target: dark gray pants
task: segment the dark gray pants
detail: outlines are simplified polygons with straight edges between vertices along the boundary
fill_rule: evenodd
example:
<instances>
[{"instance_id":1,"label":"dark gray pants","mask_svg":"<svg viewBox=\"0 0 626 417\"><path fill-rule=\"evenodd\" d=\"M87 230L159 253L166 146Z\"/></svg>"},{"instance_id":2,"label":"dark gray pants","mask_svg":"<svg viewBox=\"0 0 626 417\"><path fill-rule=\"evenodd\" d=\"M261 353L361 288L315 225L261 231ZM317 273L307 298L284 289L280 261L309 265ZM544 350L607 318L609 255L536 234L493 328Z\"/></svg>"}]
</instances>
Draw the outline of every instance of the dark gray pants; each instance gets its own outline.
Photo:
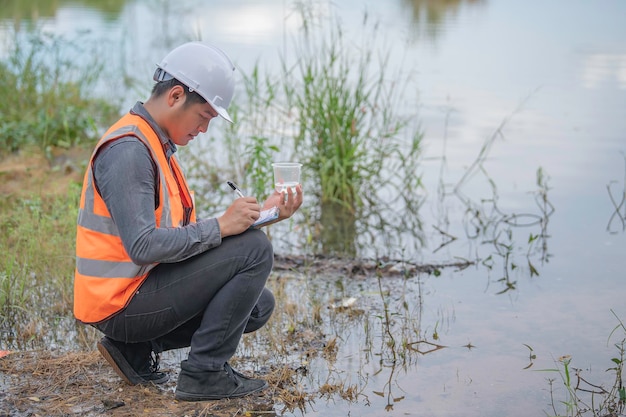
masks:
<instances>
[{"instance_id":1,"label":"dark gray pants","mask_svg":"<svg viewBox=\"0 0 626 417\"><path fill-rule=\"evenodd\" d=\"M158 352L190 346L188 362L199 369L218 370L234 355L243 333L257 330L269 320L274 308L274 296L265 286L273 264L273 252L271 244L263 231L249 230L242 234L225 238L220 246L178 263L160 264L154 268L126 308L105 322L95 326L111 339L127 343L151 342Z\"/></svg>"}]
</instances>

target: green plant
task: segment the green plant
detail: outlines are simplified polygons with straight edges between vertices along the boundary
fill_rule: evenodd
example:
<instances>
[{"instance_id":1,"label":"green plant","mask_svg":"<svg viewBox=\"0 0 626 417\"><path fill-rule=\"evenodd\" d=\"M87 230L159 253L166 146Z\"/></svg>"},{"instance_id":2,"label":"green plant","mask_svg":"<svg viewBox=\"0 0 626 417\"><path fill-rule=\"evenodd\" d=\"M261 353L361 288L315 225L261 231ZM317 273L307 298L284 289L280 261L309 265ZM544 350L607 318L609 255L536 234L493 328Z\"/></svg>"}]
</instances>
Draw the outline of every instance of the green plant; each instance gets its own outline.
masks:
<instances>
[{"instance_id":1,"label":"green plant","mask_svg":"<svg viewBox=\"0 0 626 417\"><path fill-rule=\"evenodd\" d=\"M272 178L271 164L273 152L278 152L278 147L274 145L269 145L269 139L265 137L252 136L250 145L244 154L247 161L247 165L245 171L247 175L249 187L253 195L263 198L268 194L267 190L268 178Z\"/></svg>"},{"instance_id":2,"label":"green plant","mask_svg":"<svg viewBox=\"0 0 626 417\"><path fill-rule=\"evenodd\" d=\"M26 343L38 345L51 334L41 331L33 331L33 323L40 323L36 326L51 326L56 322L58 317L67 317L71 310L74 263L75 226L78 204L79 188L77 184L66 196L35 196L19 199L6 199L0 207L0 246L4 248L0 255L0 318L1 328L11 328L16 346L22 346Z\"/></svg>"},{"instance_id":3,"label":"green plant","mask_svg":"<svg viewBox=\"0 0 626 417\"><path fill-rule=\"evenodd\" d=\"M619 343L614 344L619 353L618 357L611 358L611 362L615 365L607 369L608 372L614 372L614 377L611 386L607 389L603 385L589 382L582 374L582 370L571 366L572 359L570 355L564 355L558 359L558 368L544 369L542 371L558 373L566 391L566 397L558 402L555 398L554 379L549 379L552 412L551 416L583 417L589 415L596 417L616 417L623 414L626 402L626 391L622 379L626 348L626 338L622 338ZM621 329L626 337L626 327L612 309L611 311L619 322L609 336L609 340L616 330ZM559 403L563 408L559 407Z\"/></svg>"},{"instance_id":4,"label":"green plant","mask_svg":"<svg viewBox=\"0 0 626 417\"><path fill-rule=\"evenodd\" d=\"M250 74L240 71L243 78L244 96L240 96L230 105L229 111L234 123L225 125L225 130L209 129L209 136L189 147L180 149L187 165L187 172L196 194L196 200L199 210L205 214L218 212L226 207L232 200L232 191L224 188L225 181L231 180L237 183L247 194L255 196L260 202L265 200L273 188L272 179L273 174L271 165L280 149L276 140L276 131L281 130L275 126L283 122L272 110L275 98L274 87L269 77L263 81L257 64Z\"/></svg>"},{"instance_id":5,"label":"green plant","mask_svg":"<svg viewBox=\"0 0 626 417\"><path fill-rule=\"evenodd\" d=\"M312 250L354 256L359 248L359 238L366 242L383 241L382 246L397 246L408 229L418 246L421 241L421 221L419 217L421 178L418 173L422 134L415 124L414 104L406 102L412 74L401 66L397 73L392 73L387 63L394 48L376 47L377 27L364 16L362 43L354 45L358 34L348 39L340 23L317 16L309 4L298 3L303 25L293 48L293 63L285 56L282 77L288 113L296 115L293 148L298 160L303 163L303 176L307 178L306 192L320 202L307 213L317 226L309 231L321 246Z\"/></svg>"},{"instance_id":6,"label":"green plant","mask_svg":"<svg viewBox=\"0 0 626 417\"><path fill-rule=\"evenodd\" d=\"M322 203L336 202L356 211L367 202L372 203L376 191L393 183L392 178L407 173L390 170L390 166L410 168L410 178L401 177L401 191L412 193L421 185L413 164L419 155L421 134L409 129L414 114L402 115L397 106L403 84L401 74L388 75L388 52L376 58L376 49L367 46L376 36L376 27L365 45L353 46L345 39L340 23L329 26L326 35L314 36L309 30L309 26L324 25L305 5L299 5L305 23L300 42L295 47L296 63L291 67L283 67L286 94L298 115L298 129L295 139L295 152L305 163L305 167L318 181L316 190Z\"/></svg>"},{"instance_id":7,"label":"green plant","mask_svg":"<svg viewBox=\"0 0 626 417\"><path fill-rule=\"evenodd\" d=\"M10 308L22 306L25 302L25 288L26 284L25 280L19 280L18 278L20 274L18 266L14 257L7 256L2 265L2 272L0 272L0 309L3 313L3 317Z\"/></svg>"},{"instance_id":8,"label":"green plant","mask_svg":"<svg viewBox=\"0 0 626 417\"><path fill-rule=\"evenodd\" d=\"M0 93L5 99L0 102L0 140L3 150L14 152L28 145L35 145L48 152L53 147L68 147L98 139L100 126L109 124L117 114L116 107L104 100L96 98L91 91L101 70L101 65L97 62L86 63L77 61L76 57L98 56L94 54L86 54L83 46L49 34L35 32L30 34L24 39L15 39L11 42L8 57L0 63Z\"/></svg>"},{"instance_id":9,"label":"green plant","mask_svg":"<svg viewBox=\"0 0 626 417\"><path fill-rule=\"evenodd\" d=\"M496 294L503 294L517 289L517 282L514 278L514 272L524 272L523 262L527 265L529 277L540 276L540 269L533 259L538 258L541 265L549 261L548 242L550 236L548 229L549 220L555 210L549 199L549 176L541 166L536 169L536 190L531 192L539 212L516 212L506 211L501 207L497 181L491 177L485 165L496 140L505 138L505 127L517 112L521 111L529 96L523 100L511 114L504 118L491 135L486 138L476 157L451 189L447 191L443 176L443 169L446 158L442 154L441 176L439 180L438 194L441 201L449 195L458 198L465 207L463 223L466 237L472 240L480 240L480 245L487 244L494 249L479 262L491 272L497 266L501 266L502 274L496 280L502 288ZM473 177L479 177L491 194L480 197L475 191L471 195L465 193L465 188ZM528 227L534 228L525 240L527 248L524 261L519 261L519 231ZM437 231L447 240L436 249L438 250L455 241L458 237L450 235L445 229L437 227ZM446 130L448 121L446 116Z\"/></svg>"},{"instance_id":10,"label":"green plant","mask_svg":"<svg viewBox=\"0 0 626 417\"><path fill-rule=\"evenodd\" d=\"M237 115L241 114L244 123L240 126L230 125L227 133L228 143L238 145L240 149L232 148L231 155L242 155L244 158L232 158L231 163L239 169L238 174L252 194L262 201L268 196L273 188L273 175L271 163L275 161L280 150L279 144L271 138L277 136L275 132L280 130L274 126L283 122L275 113L270 110L276 103L276 92L278 82L269 77L262 78L258 63L249 74L243 73L245 98L241 109L236 108ZM240 143L235 139L241 137L242 129L247 129L248 133L243 136L246 140Z\"/></svg>"},{"instance_id":11,"label":"green plant","mask_svg":"<svg viewBox=\"0 0 626 417\"><path fill-rule=\"evenodd\" d=\"M271 162L279 160L302 162L305 203L297 217L287 224L299 226L301 241L315 253L354 255L363 245L372 248L371 241L381 242L380 247L401 247L407 233L412 243L421 244L422 228L419 212L423 200L419 170L422 134L417 125L414 103L407 103L411 71L392 73L386 63L392 51L379 56L370 43L377 36L376 27L365 20L363 30L367 35L362 44L355 48L346 40L338 23L320 36L309 31L310 26L326 24L325 19L314 15L308 5L299 4L304 26L296 37L292 53L283 55L280 75L264 74L258 63L249 74L243 71L243 90L229 110L234 121L222 132L209 131L217 137L193 145L211 147L194 152L191 179L201 178L206 185L198 195L198 203L210 211L222 210L228 202L220 193L226 180L231 179L262 201L272 189Z\"/></svg>"}]
</instances>

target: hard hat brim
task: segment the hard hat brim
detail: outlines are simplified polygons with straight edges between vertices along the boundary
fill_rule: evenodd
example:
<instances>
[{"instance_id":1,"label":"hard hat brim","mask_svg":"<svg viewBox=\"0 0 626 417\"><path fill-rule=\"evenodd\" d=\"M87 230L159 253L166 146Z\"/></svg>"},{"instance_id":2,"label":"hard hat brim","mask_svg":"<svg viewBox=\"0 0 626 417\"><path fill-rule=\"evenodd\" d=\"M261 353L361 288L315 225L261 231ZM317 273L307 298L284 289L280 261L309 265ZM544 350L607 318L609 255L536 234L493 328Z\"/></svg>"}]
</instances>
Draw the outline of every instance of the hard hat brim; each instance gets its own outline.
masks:
<instances>
[{"instance_id":1,"label":"hard hat brim","mask_svg":"<svg viewBox=\"0 0 626 417\"><path fill-rule=\"evenodd\" d=\"M215 105L208 100L207 101L211 106L218 114L219 116L231 124L234 123L231 117L227 111L227 110L221 107Z\"/></svg>"}]
</instances>

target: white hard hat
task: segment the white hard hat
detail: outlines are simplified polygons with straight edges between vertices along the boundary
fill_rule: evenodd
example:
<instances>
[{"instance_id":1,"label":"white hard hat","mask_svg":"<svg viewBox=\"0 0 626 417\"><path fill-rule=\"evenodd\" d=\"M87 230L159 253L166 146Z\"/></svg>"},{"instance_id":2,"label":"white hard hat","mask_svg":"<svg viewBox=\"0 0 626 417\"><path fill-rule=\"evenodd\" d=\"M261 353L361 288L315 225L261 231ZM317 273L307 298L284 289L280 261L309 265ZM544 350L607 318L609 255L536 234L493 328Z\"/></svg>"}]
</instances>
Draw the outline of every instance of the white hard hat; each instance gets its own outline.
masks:
<instances>
[{"instance_id":1,"label":"white hard hat","mask_svg":"<svg viewBox=\"0 0 626 417\"><path fill-rule=\"evenodd\" d=\"M234 78L234 65L225 53L220 49L210 44L199 42L189 42L176 48L166 55L158 65L153 77L155 81L165 81L174 78L181 82L188 87L190 92L195 91L207 101L222 118L232 123L232 120L227 110L233 96L235 83Z\"/></svg>"}]
</instances>

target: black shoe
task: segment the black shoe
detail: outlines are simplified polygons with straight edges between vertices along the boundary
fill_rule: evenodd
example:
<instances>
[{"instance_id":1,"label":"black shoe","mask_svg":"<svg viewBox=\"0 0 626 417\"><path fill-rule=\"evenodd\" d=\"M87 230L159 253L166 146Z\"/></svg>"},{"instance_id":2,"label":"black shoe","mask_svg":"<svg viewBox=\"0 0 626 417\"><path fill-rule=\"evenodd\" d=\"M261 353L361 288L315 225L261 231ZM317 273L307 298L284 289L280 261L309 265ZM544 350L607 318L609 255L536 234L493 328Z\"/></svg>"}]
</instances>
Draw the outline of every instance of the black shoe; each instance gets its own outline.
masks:
<instances>
[{"instance_id":1,"label":"black shoe","mask_svg":"<svg viewBox=\"0 0 626 417\"><path fill-rule=\"evenodd\" d=\"M97 347L100 352L118 375L126 382L131 385L155 383L159 384L167 382L170 378L167 374L158 371L158 363L159 359L158 355L153 355L150 343L140 343L126 344L115 341L105 336L98 342Z\"/></svg>"},{"instance_id":2,"label":"black shoe","mask_svg":"<svg viewBox=\"0 0 626 417\"><path fill-rule=\"evenodd\" d=\"M241 397L265 389L268 385L266 381L247 377L232 369L228 363L225 363L223 371L205 371L194 367L185 360L181 364L181 371L179 375L175 396L176 399L186 401L199 401Z\"/></svg>"}]
</instances>

